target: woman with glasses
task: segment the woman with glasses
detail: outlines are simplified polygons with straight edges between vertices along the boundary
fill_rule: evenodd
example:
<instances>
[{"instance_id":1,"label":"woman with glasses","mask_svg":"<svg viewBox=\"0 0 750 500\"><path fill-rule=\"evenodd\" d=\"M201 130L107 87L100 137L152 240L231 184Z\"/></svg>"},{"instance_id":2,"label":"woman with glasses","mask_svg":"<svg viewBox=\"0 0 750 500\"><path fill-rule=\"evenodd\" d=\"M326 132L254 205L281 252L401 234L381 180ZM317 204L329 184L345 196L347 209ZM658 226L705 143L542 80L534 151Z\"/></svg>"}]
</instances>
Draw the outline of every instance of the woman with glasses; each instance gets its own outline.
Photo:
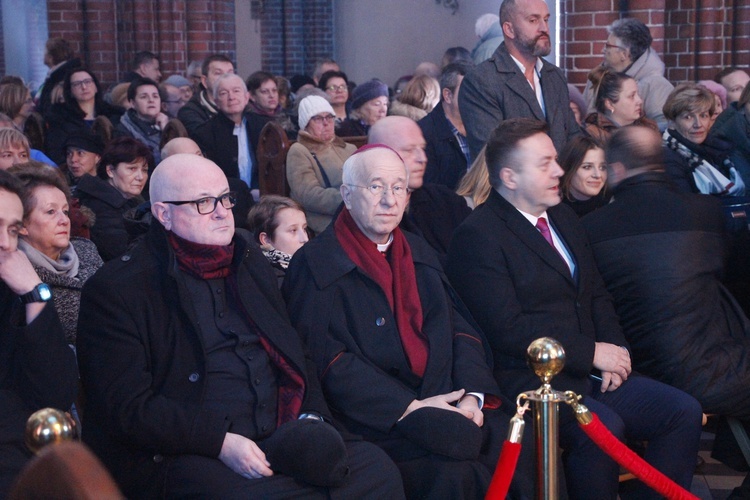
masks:
<instances>
[{"instance_id":1,"label":"woman with glasses","mask_svg":"<svg viewBox=\"0 0 750 500\"><path fill-rule=\"evenodd\" d=\"M303 99L299 105L298 120L300 131L297 142L291 146L286 159L286 170L288 183L290 187L290 197L305 207L309 226L317 235L329 225L334 214L342 201L339 189L342 182L342 168L344 163L356 149L355 145L348 144L335 135L334 128L335 113L330 103L321 96L312 95Z\"/></svg>"},{"instance_id":2,"label":"woman with glasses","mask_svg":"<svg viewBox=\"0 0 750 500\"><path fill-rule=\"evenodd\" d=\"M348 79L346 73L339 71L328 71L321 76L318 87L327 93L335 115L335 129L338 129L343 121L348 118L348 113L347 104L349 97Z\"/></svg>"},{"instance_id":3,"label":"woman with glasses","mask_svg":"<svg viewBox=\"0 0 750 500\"><path fill-rule=\"evenodd\" d=\"M45 141L45 151L50 158L59 164L64 163L66 154L64 146L65 141L69 135L83 128L91 128L96 118L101 117L108 119L114 125L118 124L124 109L107 104L103 99L96 76L85 68L77 68L67 75L63 83L64 102L52 106L45 117L48 125L48 129Z\"/></svg>"},{"instance_id":4,"label":"woman with glasses","mask_svg":"<svg viewBox=\"0 0 750 500\"><path fill-rule=\"evenodd\" d=\"M87 175L80 180L76 191L82 205L94 212L96 220L91 230L91 239L96 245L104 262L117 257L128 251L128 236L123 216L127 211L140 205L144 200L141 194L147 183L149 172L155 168L153 157L149 148L136 139L129 137L114 138L105 149L98 166L96 176Z\"/></svg>"}]
</instances>

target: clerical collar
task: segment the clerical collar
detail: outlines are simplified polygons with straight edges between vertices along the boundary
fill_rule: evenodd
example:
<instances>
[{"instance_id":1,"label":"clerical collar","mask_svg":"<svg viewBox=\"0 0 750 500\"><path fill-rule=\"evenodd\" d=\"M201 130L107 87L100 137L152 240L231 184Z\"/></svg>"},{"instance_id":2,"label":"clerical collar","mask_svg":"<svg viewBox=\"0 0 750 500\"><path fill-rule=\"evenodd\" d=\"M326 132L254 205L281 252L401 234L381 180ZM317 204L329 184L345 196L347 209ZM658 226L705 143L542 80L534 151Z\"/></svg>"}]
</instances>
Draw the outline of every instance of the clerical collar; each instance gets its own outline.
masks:
<instances>
[{"instance_id":1,"label":"clerical collar","mask_svg":"<svg viewBox=\"0 0 750 500\"><path fill-rule=\"evenodd\" d=\"M384 253L386 253L393 242L393 234L391 233L388 240L385 244L377 244L377 248L379 252Z\"/></svg>"}]
</instances>

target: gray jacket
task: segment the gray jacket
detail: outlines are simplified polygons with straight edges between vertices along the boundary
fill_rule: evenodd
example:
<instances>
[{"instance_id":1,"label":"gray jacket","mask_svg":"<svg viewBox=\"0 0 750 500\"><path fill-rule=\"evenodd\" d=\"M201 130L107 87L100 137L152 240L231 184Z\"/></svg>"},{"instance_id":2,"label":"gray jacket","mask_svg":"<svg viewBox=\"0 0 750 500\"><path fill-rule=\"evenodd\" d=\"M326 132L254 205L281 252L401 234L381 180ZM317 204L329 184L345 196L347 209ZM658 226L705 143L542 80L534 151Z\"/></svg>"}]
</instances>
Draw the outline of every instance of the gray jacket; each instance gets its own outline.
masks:
<instances>
[{"instance_id":1,"label":"gray jacket","mask_svg":"<svg viewBox=\"0 0 750 500\"><path fill-rule=\"evenodd\" d=\"M546 117L530 85L512 58L503 42L491 58L476 67L466 75L462 83L459 95L459 107L467 133L467 137L472 157L476 157L495 127L503 120L516 117L532 118L547 122L550 128L549 134L558 152L570 138L581 133L580 129L570 108L567 81L561 69L544 60L540 75L540 79L546 110Z\"/></svg>"}]
</instances>

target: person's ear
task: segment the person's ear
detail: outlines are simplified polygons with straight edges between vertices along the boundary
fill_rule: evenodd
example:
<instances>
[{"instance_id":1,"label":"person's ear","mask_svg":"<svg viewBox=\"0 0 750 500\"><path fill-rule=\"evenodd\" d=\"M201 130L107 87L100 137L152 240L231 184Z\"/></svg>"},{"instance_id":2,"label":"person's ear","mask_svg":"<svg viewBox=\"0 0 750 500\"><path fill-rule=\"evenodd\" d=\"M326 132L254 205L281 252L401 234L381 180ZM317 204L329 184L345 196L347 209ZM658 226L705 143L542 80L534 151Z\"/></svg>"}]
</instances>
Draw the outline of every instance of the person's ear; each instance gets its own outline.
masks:
<instances>
[{"instance_id":1,"label":"person's ear","mask_svg":"<svg viewBox=\"0 0 750 500\"><path fill-rule=\"evenodd\" d=\"M351 209L351 199L352 189L346 184L342 184L340 187L340 192L344 203L347 209Z\"/></svg>"},{"instance_id":2,"label":"person's ear","mask_svg":"<svg viewBox=\"0 0 750 500\"><path fill-rule=\"evenodd\" d=\"M170 231L172 227L171 214L170 208L167 204L160 202L154 202L151 207L151 211L153 216L162 224L166 231Z\"/></svg>"},{"instance_id":3,"label":"person's ear","mask_svg":"<svg viewBox=\"0 0 750 500\"><path fill-rule=\"evenodd\" d=\"M502 24L502 30L505 37L511 39L515 39L515 35L514 28L511 22L507 21L503 23Z\"/></svg>"},{"instance_id":4,"label":"person's ear","mask_svg":"<svg viewBox=\"0 0 750 500\"><path fill-rule=\"evenodd\" d=\"M19 235L24 236L28 236L29 234L28 230L24 224L19 230Z\"/></svg>"},{"instance_id":5,"label":"person's ear","mask_svg":"<svg viewBox=\"0 0 750 500\"><path fill-rule=\"evenodd\" d=\"M267 233L265 232L261 232L258 237L260 244L265 247L270 246L272 246L272 243Z\"/></svg>"},{"instance_id":6,"label":"person's ear","mask_svg":"<svg viewBox=\"0 0 750 500\"><path fill-rule=\"evenodd\" d=\"M445 88L441 90L443 100L448 104L452 104L453 100L453 93L449 88Z\"/></svg>"},{"instance_id":7,"label":"person's ear","mask_svg":"<svg viewBox=\"0 0 750 500\"><path fill-rule=\"evenodd\" d=\"M106 165L105 169L108 177L111 178L115 177L113 171L114 169L112 165Z\"/></svg>"},{"instance_id":8,"label":"person's ear","mask_svg":"<svg viewBox=\"0 0 750 500\"><path fill-rule=\"evenodd\" d=\"M516 189L517 185L516 178L516 172L512 168L508 167L503 167L500 171L500 178L504 187L512 190Z\"/></svg>"}]
</instances>

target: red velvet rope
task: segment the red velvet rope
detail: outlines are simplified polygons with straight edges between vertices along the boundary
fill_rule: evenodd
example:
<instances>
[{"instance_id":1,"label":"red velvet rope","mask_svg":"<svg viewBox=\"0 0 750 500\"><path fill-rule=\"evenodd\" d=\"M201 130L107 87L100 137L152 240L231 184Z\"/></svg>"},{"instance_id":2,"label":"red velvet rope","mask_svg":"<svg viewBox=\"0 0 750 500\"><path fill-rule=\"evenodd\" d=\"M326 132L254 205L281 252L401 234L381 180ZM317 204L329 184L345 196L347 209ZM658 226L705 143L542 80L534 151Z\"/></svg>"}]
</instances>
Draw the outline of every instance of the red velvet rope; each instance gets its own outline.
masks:
<instances>
[{"instance_id":1,"label":"red velvet rope","mask_svg":"<svg viewBox=\"0 0 750 500\"><path fill-rule=\"evenodd\" d=\"M579 424L582 430L606 453L619 464L631 472L642 481L657 492L669 499L691 499L698 500L698 498L680 486L649 464L615 437L600 420L597 415L592 412L593 421L588 424Z\"/></svg>"},{"instance_id":2,"label":"red velvet rope","mask_svg":"<svg viewBox=\"0 0 750 500\"><path fill-rule=\"evenodd\" d=\"M521 444L512 442L505 440L501 454L499 459L490 485L485 497L486 500L500 500L505 499L512 479L515 471L521 448Z\"/></svg>"}]
</instances>

